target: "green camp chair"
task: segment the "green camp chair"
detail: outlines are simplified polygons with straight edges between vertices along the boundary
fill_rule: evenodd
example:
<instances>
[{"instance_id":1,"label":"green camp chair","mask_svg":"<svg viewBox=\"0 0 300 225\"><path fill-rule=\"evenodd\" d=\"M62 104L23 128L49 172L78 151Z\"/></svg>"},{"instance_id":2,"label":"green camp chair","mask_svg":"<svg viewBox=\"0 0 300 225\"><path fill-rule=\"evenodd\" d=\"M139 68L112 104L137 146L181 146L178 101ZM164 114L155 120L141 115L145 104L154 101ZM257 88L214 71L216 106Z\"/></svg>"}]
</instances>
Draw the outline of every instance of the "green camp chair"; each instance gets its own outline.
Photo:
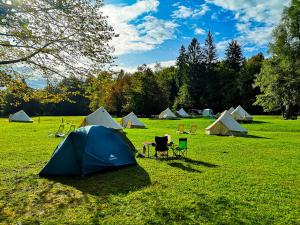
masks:
<instances>
[{"instance_id":1,"label":"green camp chair","mask_svg":"<svg viewBox=\"0 0 300 225\"><path fill-rule=\"evenodd\" d=\"M176 158L181 158L183 156L187 157L187 138L179 138L179 144L178 146L174 146L173 149L173 153Z\"/></svg>"}]
</instances>

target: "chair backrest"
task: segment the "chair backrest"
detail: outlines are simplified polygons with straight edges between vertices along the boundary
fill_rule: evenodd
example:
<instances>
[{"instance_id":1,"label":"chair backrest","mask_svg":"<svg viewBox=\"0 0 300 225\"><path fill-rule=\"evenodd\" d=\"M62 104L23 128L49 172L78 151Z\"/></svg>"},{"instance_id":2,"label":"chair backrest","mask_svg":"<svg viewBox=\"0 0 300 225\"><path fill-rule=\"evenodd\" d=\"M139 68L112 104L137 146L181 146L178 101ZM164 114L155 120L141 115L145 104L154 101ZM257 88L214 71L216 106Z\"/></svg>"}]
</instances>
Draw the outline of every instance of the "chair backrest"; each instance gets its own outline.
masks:
<instances>
[{"instance_id":1,"label":"chair backrest","mask_svg":"<svg viewBox=\"0 0 300 225\"><path fill-rule=\"evenodd\" d=\"M182 149L187 149L187 138L179 138L179 148Z\"/></svg>"},{"instance_id":2,"label":"chair backrest","mask_svg":"<svg viewBox=\"0 0 300 225\"><path fill-rule=\"evenodd\" d=\"M161 137L156 136L155 139L156 146L155 150L158 151L167 151L168 149L167 142L168 144L168 138L167 136Z\"/></svg>"},{"instance_id":3,"label":"chair backrest","mask_svg":"<svg viewBox=\"0 0 300 225\"><path fill-rule=\"evenodd\" d=\"M60 125L57 132L55 133L63 133L65 126L64 124L60 124Z\"/></svg>"},{"instance_id":4,"label":"chair backrest","mask_svg":"<svg viewBox=\"0 0 300 225\"><path fill-rule=\"evenodd\" d=\"M127 128L132 128L132 123L130 119L127 123L127 127L126 125Z\"/></svg>"},{"instance_id":5,"label":"chair backrest","mask_svg":"<svg viewBox=\"0 0 300 225\"><path fill-rule=\"evenodd\" d=\"M197 125L193 124L191 127L190 133L193 134L195 134L197 130Z\"/></svg>"},{"instance_id":6,"label":"chair backrest","mask_svg":"<svg viewBox=\"0 0 300 225\"><path fill-rule=\"evenodd\" d=\"M178 127L178 131L183 132L184 132L184 124L179 124Z\"/></svg>"}]
</instances>

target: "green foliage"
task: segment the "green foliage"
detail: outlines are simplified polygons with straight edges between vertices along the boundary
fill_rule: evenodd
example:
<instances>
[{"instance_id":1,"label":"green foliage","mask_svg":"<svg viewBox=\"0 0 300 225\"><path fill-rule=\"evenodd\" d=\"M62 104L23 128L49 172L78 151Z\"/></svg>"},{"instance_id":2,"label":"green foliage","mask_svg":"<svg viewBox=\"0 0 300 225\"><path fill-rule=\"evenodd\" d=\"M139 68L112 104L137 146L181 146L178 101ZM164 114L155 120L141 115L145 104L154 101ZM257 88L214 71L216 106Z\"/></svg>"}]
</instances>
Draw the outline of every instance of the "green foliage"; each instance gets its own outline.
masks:
<instances>
[{"instance_id":1,"label":"green foliage","mask_svg":"<svg viewBox=\"0 0 300 225\"><path fill-rule=\"evenodd\" d=\"M270 52L273 56L264 62L262 70L257 79L256 83L259 87L262 93L257 96L257 100L255 104L262 106L265 111L271 111L281 109L283 113L284 118L289 119L295 114L294 109L295 106L300 104L300 39L299 30L300 4L297 0L292 2L291 6L286 8L282 14L282 18L279 24L275 29L273 33L273 41L270 45Z\"/></svg>"},{"instance_id":2,"label":"green foliage","mask_svg":"<svg viewBox=\"0 0 300 225\"><path fill-rule=\"evenodd\" d=\"M80 75L87 76L102 70L104 65L111 62L113 58L111 54L112 49L108 44L112 37L115 36L113 29L108 24L105 17L101 14L101 8L103 4L103 0L88 1L90 0L74 0L70 1L60 0L54 0L50 1L38 0L29 1L25 0L12 1L0 0L0 65L4 65L9 68L20 66L20 63L33 71L44 75L49 79L55 76Z\"/></svg>"},{"instance_id":3,"label":"green foliage","mask_svg":"<svg viewBox=\"0 0 300 225\"><path fill-rule=\"evenodd\" d=\"M139 114L150 116L152 114L157 114L161 112L168 104L168 98L167 93L162 90L157 81L155 75L152 70L146 67L141 67L139 72L134 73L132 79L133 79L132 86L127 95L127 104L125 107L125 111L134 111Z\"/></svg>"},{"instance_id":4,"label":"green foliage","mask_svg":"<svg viewBox=\"0 0 300 225\"><path fill-rule=\"evenodd\" d=\"M41 224L45 225L56 224L246 224L299 224L299 207L300 196L299 191L300 155L300 121L285 121L276 116L255 116L255 123L242 125L249 130L251 137L230 137L208 136L202 130L213 122L208 119L186 119L178 121L167 121L142 119L149 129L126 129L127 136L140 151L143 141L152 141L156 135L170 134L177 145L179 137L188 137L188 160L156 160L151 158L137 159L139 165L96 174L88 177L60 177L40 178L37 174L50 158L56 146L62 139L48 137L49 132L57 130L62 117L41 117L41 123L37 123L37 117L33 124L15 123L8 123L7 119L0 119L0 220L0 224ZM197 124L199 132L195 135L175 134L179 123L185 124L187 129L193 124ZM78 125L83 117L64 117L65 121L72 121ZM154 148L150 148L150 155L154 154Z\"/></svg>"},{"instance_id":5,"label":"green foliage","mask_svg":"<svg viewBox=\"0 0 300 225\"><path fill-rule=\"evenodd\" d=\"M229 44L225 51L225 55L226 55L225 61L229 68L231 69L235 72L239 72L245 60L243 56L242 50L240 45L236 40L232 40Z\"/></svg>"}]
</instances>

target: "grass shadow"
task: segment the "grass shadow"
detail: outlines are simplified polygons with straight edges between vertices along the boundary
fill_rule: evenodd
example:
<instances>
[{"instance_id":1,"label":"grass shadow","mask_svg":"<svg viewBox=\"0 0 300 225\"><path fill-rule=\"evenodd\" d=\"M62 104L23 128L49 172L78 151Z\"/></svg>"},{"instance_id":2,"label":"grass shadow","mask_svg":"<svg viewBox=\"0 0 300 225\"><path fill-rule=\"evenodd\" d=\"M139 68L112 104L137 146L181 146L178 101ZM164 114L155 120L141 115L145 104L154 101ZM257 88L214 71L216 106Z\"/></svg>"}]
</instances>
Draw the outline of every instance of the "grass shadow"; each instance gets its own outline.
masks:
<instances>
[{"instance_id":1,"label":"grass shadow","mask_svg":"<svg viewBox=\"0 0 300 225\"><path fill-rule=\"evenodd\" d=\"M253 135L248 135L244 136L239 136L243 138L248 138L261 139L273 139L271 138L265 137Z\"/></svg>"},{"instance_id":2,"label":"grass shadow","mask_svg":"<svg viewBox=\"0 0 300 225\"><path fill-rule=\"evenodd\" d=\"M270 123L270 122L265 122L265 121L252 121L249 123L248 124L265 124L265 123ZM247 123L246 123L247 124Z\"/></svg>"},{"instance_id":3,"label":"grass shadow","mask_svg":"<svg viewBox=\"0 0 300 225\"><path fill-rule=\"evenodd\" d=\"M150 178L147 172L143 168L138 165L134 166L120 168L116 170L110 171L106 171L101 173L97 173L86 177L65 177L67 176L59 177L47 177L49 180L73 187L82 192L97 196L106 196L112 194L126 194L132 191L135 191L151 184Z\"/></svg>"},{"instance_id":4,"label":"grass shadow","mask_svg":"<svg viewBox=\"0 0 300 225\"><path fill-rule=\"evenodd\" d=\"M171 157L165 158L159 158L151 157L146 159L151 159L165 161L172 161L177 160L175 161L182 160L184 162L199 166L203 166L211 168L214 168L219 167L218 165L202 161L198 160L194 160L189 158L184 158L186 157L179 158L172 156Z\"/></svg>"},{"instance_id":5,"label":"grass shadow","mask_svg":"<svg viewBox=\"0 0 300 225\"><path fill-rule=\"evenodd\" d=\"M178 168L188 172L194 172L201 173L201 171L190 167L191 166L186 166L181 163L177 162L171 162L173 163L168 163L169 166Z\"/></svg>"}]
</instances>

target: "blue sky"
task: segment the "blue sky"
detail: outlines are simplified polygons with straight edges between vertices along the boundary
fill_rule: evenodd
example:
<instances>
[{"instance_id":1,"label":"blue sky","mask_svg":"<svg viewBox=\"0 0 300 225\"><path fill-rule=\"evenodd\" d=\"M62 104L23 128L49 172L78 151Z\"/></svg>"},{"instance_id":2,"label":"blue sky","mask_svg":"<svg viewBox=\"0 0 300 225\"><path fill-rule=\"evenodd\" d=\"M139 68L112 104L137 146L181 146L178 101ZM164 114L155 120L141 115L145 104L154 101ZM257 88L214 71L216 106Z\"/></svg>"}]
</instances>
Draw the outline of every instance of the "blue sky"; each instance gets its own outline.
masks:
<instances>
[{"instance_id":1,"label":"blue sky","mask_svg":"<svg viewBox=\"0 0 300 225\"><path fill-rule=\"evenodd\" d=\"M117 57L115 70L123 69L129 72L135 71L138 65L146 64L154 69L155 62L159 62L163 66L167 66L174 65L179 49L182 44L187 47L193 37L196 37L202 45L209 29L213 34L220 59L224 56L224 51L229 40L235 39L239 41L242 46L244 55L249 57L260 52L267 54L267 48L268 44L271 40L271 32L278 23L280 19L283 8L289 4L291 0L104 0L104 6L101 11L108 17L108 21L114 28L119 37L114 39L111 44L115 49L115 56ZM38 78L28 82L33 87L43 87L46 82L42 79Z\"/></svg>"},{"instance_id":2,"label":"blue sky","mask_svg":"<svg viewBox=\"0 0 300 225\"><path fill-rule=\"evenodd\" d=\"M243 48L244 55L248 57L259 52L267 53L267 46L271 39L270 35L272 30L278 23L283 7L289 4L290 0L190 0L105 0L105 5L103 8L103 13L108 16L108 21L115 29L120 36L114 39L111 44L115 47L115 55L119 58L115 61L118 67L129 71L135 70L137 66L145 63L152 66L158 61L163 65L173 65L177 56L180 45L188 46L192 38L196 37L202 45L209 29L212 31L220 58L224 57L224 50L228 42L233 39L237 39L241 44Z\"/></svg>"}]
</instances>

